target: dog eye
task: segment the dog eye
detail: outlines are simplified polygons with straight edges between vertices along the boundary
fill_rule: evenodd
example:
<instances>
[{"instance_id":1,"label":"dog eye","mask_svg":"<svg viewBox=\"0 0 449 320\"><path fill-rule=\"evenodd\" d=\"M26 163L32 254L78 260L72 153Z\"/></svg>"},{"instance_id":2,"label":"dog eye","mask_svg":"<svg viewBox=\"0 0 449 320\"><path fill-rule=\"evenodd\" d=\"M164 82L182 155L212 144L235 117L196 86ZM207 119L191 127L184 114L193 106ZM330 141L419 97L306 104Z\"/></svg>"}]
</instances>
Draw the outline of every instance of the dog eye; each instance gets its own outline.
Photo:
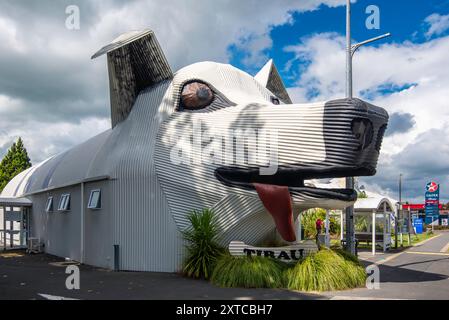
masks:
<instances>
[{"instance_id":1,"label":"dog eye","mask_svg":"<svg viewBox=\"0 0 449 320\"><path fill-rule=\"evenodd\" d=\"M193 83L186 84L183 88L181 95L182 106L187 109L198 109L203 108L209 106L213 102L214 98L214 94L210 88L206 84L198 82L191 82Z\"/></svg>"},{"instance_id":2,"label":"dog eye","mask_svg":"<svg viewBox=\"0 0 449 320\"><path fill-rule=\"evenodd\" d=\"M280 105L280 101L279 99L275 97L271 97L271 102L275 105Z\"/></svg>"}]
</instances>

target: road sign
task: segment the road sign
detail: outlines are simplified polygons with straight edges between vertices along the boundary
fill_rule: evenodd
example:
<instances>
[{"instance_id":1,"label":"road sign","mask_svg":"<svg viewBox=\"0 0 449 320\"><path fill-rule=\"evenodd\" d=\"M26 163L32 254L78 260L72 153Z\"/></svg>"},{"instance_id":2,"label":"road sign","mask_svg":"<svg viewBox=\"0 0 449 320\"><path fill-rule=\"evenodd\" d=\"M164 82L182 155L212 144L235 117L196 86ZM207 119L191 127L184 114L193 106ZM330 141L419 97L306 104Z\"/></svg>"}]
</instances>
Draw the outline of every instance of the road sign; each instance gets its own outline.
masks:
<instances>
[{"instance_id":1,"label":"road sign","mask_svg":"<svg viewBox=\"0 0 449 320\"><path fill-rule=\"evenodd\" d=\"M415 230L415 233L418 234L422 234L423 232L423 219L415 219L413 222L413 226Z\"/></svg>"},{"instance_id":2,"label":"road sign","mask_svg":"<svg viewBox=\"0 0 449 320\"><path fill-rule=\"evenodd\" d=\"M438 220L439 216L439 185L435 182L430 182L426 185L425 202L426 223L430 225L433 221Z\"/></svg>"},{"instance_id":3,"label":"road sign","mask_svg":"<svg viewBox=\"0 0 449 320\"><path fill-rule=\"evenodd\" d=\"M409 233L409 223L408 219L404 219L402 222L402 233Z\"/></svg>"}]
</instances>

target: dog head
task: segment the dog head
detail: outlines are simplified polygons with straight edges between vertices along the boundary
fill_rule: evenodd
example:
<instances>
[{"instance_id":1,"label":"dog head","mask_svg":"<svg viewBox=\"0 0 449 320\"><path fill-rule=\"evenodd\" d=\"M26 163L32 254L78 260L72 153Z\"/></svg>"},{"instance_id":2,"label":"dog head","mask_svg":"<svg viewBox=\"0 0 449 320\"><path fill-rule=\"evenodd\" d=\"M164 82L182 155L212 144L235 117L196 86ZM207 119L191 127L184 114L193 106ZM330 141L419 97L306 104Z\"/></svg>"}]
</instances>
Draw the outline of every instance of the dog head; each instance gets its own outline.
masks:
<instances>
[{"instance_id":1,"label":"dog head","mask_svg":"<svg viewBox=\"0 0 449 320\"><path fill-rule=\"evenodd\" d=\"M294 214L306 209L317 207L333 209L342 209L354 203L358 195L351 189L331 189L309 181L316 179L374 175L383 137L388 121L388 115L385 110L357 99L346 99L310 104L292 104L275 66L271 61L254 77L229 65L210 62L196 63L173 73L151 30L122 36L93 57L107 53L111 88L111 110L113 127L126 120L138 97L148 100L148 107L156 110L158 125L154 132L154 164L156 175L174 218L180 228L187 227L186 214L193 209L212 208L216 213L224 235L231 237L239 232L241 241L255 230L262 235L275 227L286 241L295 241L293 224ZM152 99L157 96L163 99Z\"/></svg>"}]
</instances>

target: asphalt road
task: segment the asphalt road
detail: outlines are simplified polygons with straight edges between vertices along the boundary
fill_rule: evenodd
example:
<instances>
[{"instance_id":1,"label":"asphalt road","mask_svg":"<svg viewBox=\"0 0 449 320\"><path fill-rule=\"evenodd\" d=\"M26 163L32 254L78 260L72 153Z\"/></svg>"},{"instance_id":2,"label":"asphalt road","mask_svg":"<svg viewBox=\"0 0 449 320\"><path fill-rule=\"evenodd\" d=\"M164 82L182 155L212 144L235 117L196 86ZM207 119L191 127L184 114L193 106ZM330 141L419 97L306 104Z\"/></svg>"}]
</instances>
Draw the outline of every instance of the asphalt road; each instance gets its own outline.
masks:
<instances>
[{"instance_id":1,"label":"asphalt road","mask_svg":"<svg viewBox=\"0 0 449 320\"><path fill-rule=\"evenodd\" d=\"M47 255L22 255L9 257L0 256L0 300L25 300L57 299L61 297L73 299L114 300L207 300L229 300L233 299L248 300L254 299L267 300L277 299L284 300L294 300L327 299L326 297L283 290L259 289L227 289L216 287L205 281L188 279L176 274L144 272L116 272L85 266L80 266L80 290L67 290L65 284L66 279L65 266L58 266L54 264L62 261L61 259Z\"/></svg>"},{"instance_id":2,"label":"asphalt road","mask_svg":"<svg viewBox=\"0 0 449 320\"><path fill-rule=\"evenodd\" d=\"M441 252L449 244L449 232L440 232L438 236L422 244L390 257L391 260L385 262L379 265L380 275L380 289L376 290L362 289L356 289L342 292L324 293L335 299L408 299L433 300L449 300L449 252Z\"/></svg>"},{"instance_id":3,"label":"asphalt road","mask_svg":"<svg viewBox=\"0 0 449 320\"><path fill-rule=\"evenodd\" d=\"M0 254L0 300L30 300L67 298L76 299L150 299L163 300L167 299L182 300L226 299L239 299L243 300L258 299L306 300L311 299L427 299L449 299L449 254L440 252L449 242L449 231L421 245L398 254L389 254L387 262L380 262L380 290L358 289L340 292L329 292L319 295L307 294L285 290L255 289L225 289L216 287L205 281L187 279L175 274L158 273L114 272L86 266L80 266L80 290L68 290L65 285L66 277L65 266L57 265L63 260L48 255Z\"/></svg>"}]
</instances>

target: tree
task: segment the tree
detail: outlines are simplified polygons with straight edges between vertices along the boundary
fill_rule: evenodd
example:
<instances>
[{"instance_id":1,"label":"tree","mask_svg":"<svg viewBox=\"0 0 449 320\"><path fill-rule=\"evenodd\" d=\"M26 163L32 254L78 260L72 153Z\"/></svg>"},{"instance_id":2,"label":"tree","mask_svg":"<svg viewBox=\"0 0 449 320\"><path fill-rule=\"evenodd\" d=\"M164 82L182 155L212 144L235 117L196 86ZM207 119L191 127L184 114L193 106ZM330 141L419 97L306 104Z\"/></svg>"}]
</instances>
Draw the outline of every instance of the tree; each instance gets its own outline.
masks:
<instances>
[{"instance_id":1,"label":"tree","mask_svg":"<svg viewBox=\"0 0 449 320\"><path fill-rule=\"evenodd\" d=\"M0 164L0 194L7 184L16 176L20 173L32 166L31 162L26 149L20 136L17 141L11 147L8 151L6 155L2 160Z\"/></svg>"}]
</instances>

